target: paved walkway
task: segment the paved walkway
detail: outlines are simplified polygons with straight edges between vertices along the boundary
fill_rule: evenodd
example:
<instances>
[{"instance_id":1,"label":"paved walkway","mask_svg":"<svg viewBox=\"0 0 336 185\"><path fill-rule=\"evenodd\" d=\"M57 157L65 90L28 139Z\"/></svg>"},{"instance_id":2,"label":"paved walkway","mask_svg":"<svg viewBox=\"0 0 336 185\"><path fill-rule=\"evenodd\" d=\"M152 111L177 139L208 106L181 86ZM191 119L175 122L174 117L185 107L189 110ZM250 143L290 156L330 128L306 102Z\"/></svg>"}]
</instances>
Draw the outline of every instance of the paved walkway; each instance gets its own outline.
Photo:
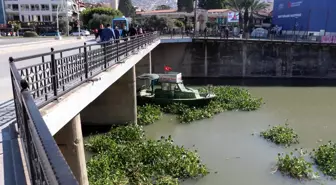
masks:
<instances>
[{"instance_id":1,"label":"paved walkway","mask_svg":"<svg viewBox=\"0 0 336 185\"><path fill-rule=\"evenodd\" d=\"M22 162L21 154L19 148L19 144L17 136L16 121L15 109L13 100L10 100L0 104L0 185L25 185L27 184L25 179Z\"/></svg>"}]
</instances>

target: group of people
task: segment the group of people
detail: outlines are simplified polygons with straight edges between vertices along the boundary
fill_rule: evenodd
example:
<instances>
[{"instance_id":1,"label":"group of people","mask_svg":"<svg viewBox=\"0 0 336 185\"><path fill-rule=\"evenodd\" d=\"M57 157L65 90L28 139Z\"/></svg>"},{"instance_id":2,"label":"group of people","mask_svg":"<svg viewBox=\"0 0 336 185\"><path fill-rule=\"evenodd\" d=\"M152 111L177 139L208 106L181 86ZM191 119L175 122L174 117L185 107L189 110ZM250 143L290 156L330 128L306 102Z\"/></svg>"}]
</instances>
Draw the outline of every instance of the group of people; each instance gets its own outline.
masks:
<instances>
[{"instance_id":1,"label":"group of people","mask_svg":"<svg viewBox=\"0 0 336 185\"><path fill-rule=\"evenodd\" d=\"M101 23L99 30L97 28L95 31L95 36L97 41L98 37L100 42L112 41L119 42L119 39L122 39L127 40L128 37L132 37L131 38L136 35L140 35L144 34L142 28L139 28L137 29L132 26L130 26L129 30L126 30L124 27L121 32L119 30L117 26L116 25L113 29L110 24L108 24L104 27L103 23L102 25Z\"/></svg>"}]
</instances>

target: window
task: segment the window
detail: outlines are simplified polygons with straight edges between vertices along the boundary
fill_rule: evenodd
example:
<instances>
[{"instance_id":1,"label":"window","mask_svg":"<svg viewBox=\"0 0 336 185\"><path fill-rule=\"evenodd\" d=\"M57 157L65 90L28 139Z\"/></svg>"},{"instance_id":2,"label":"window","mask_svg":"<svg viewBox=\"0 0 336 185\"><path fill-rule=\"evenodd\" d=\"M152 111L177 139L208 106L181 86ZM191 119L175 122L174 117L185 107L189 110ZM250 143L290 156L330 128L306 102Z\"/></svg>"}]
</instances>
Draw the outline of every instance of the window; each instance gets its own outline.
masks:
<instances>
[{"instance_id":1,"label":"window","mask_svg":"<svg viewBox=\"0 0 336 185\"><path fill-rule=\"evenodd\" d=\"M19 9L19 8L18 4L13 4L12 7L13 11L18 11Z\"/></svg>"},{"instance_id":2,"label":"window","mask_svg":"<svg viewBox=\"0 0 336 185\"><path fill-rule=\"evenodd\" d=\"M58 7L58 5L54 4L52 6L52 11L56 12Z\"/></svg>"},{"instance_id":3,"label":"window","mask_svg":"<svg viewBox=\"0 0 336 185\"><path fill-rule=\"evenodd\" d=\"M44 15L42 16L43 22L51 22L50 17L50 15Z\"/></svg>"},{"instance_id":4,"label":"window","mask_svg":"<svg viewBox=\"0 0 336 185\"><path fill-rule=\"evenodd\" d=\"M32 11L39 11L39 5L37 4L32 4L31 6L30 4L31 10Z\"/></svg>"},{"instance_id":5,"label":"window","mask_svg":"<svg viewBox=\"0 0 336 185\"><path fill-rule=\"evenodd\" d=\"M44 11L49 11L49 5L47 4L42 4L41 6L41 10Z\"/></svg>"},{"instance_id":6,"label":"window","mask_svg":"<svg viewBox=\"0 0 336 185\"><path fill-rule=\"evenodd\" d=\"M20 5L21 7L21 11L29 11L29 7L31 7L27 4L22 4Z\"/></svg>"},{"instance_id":7,"label":"window","mask_svg":"<svg viewBox=\"0 0 336 185\"><path fill-rule=\"evenodd\" d=\"M56 22L57 21L57 17L55 16L53 16L52 19L53 22Z\"/></svg>"}]
</instances>

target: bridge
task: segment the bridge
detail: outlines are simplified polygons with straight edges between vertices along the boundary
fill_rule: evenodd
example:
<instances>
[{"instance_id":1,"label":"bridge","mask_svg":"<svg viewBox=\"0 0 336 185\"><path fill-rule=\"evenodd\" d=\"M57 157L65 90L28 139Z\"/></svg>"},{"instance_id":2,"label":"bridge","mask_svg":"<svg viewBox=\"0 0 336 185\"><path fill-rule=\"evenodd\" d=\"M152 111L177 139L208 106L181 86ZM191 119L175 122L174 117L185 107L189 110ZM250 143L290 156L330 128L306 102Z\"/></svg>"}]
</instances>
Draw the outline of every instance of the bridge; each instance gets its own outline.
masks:
<instances>
[{"instance_id":1,"label":"bridge","mask_svg":"<svg viewBox=\"0 0 336 185\"><path fill-rule=\"evenodd\" d=\"M12 165L12 172L0 171L0 179L6 184L48 184L52 185L87 184L87 178L81 124L111 124L131 122L136 122L136 85L135 81L136 65L145 57L149 57L147 70L151 73L151 51L161 43L199 42L270 42L269 40L251 39L247 40L241 39L225 39L214 37L198 37L194 38L182 36L160 36L156 33L149 33L143 36L139 36L115 43L109 42L88 45L56 51L51 48L51 52L20 58L10 58L10 72L13 90L14 100L0 105L0 120L1 138L0 147L4 156L0 166ZM282 43L286 42L297 43L292 41L279 40L274 42ZM205 57L204 63L207 64L207 57Z\"/></svg>"}]
</instances>

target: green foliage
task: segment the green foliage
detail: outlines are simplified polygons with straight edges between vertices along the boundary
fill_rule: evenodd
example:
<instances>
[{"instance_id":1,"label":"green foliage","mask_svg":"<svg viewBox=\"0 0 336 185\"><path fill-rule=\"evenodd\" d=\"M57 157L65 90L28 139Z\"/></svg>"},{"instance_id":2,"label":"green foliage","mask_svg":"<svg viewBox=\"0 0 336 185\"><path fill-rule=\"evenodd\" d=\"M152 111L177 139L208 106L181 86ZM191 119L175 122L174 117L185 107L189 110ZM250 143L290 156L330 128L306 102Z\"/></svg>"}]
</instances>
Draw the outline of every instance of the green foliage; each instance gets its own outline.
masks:
<instances>
[{"instance_id":1,"label":"green foliage","mask_svg":"<svg viewBox=\"0 0 336 185\"><path fill-rule=\"evenodd\" d=\"M166 106L162 110L167 113L178 114L178 120L182 123L190 123L190 122L207 118L210 118L217 114L227 110L237 110L250 111L258 109L262 104L262 99L253 98L247 90L241 88L231 87L214 87L212 90L217 97L206 106L202 107L195 108L197 107L189 107L185 105L179 104L174 104ZM202 88L198 90L201 93L206 93L208 90L208 88Z\"/></svg>"},{"instance_id":2,"label":"green foliage","mask_svg":"<svg viewBox=\"0 0 336 185\"><path fill-rule=\"evenodd\" d=\"M221 9L225 8L225 4L226 0L200 0L198 1L198 5L200 8L207 9Z\"/></svg>"},{"instance_id":3,"label":"green foliage","mask_svg":"<svg viewBox=\"0 0 336 185\"><path fill-rule=\"evenodd\" d=\"M160 17L160 18L156 16L152 16L148 18L144 18L144 20L142 20L144 28L154 28L156 30L162 30L167 27L167 28L171 28L174 27L174 20L168 17Z\"/></svg>"},{"instance_id":4,"label":"green foliage","mask_svg":"<svg viewBox=\"0 0 336 185\"><path fill-rule=\"evenodd\" d=\"M142 127L137 125L131 125L114 128L109 133L90 137L86 146L88 150L95 153L93 157L87 163L89 179L90 185L115 184L148 184L175 185L179 184L177 179L196 178L209 174L207 168L201 163L200 158L196 152L190 151L174 144L170 136L167 138L162 137L158 141L145 139Z\"/></svg>"},{"instance_id":5,"label":"green foliage","mask_svg":"<svg viewBox=\"0 0 336 185\"><path fill-rule=\"evenodd\" d=\"M107 24L111 24L111 20L113 19L113 16L111 16L103 14L102 15L98 14L93 14L92 20L91 18L88 23L88 27L91 29L98 29L100 26L100 24L106 25Z\"/></svg>"},{"instance_id":6,"label":"green foliage","mask_svg":"<svg viewBox=\"0 0 336 185\"><path fill-rule=\"evenodd\" d=\"M135 15L135 9L133 5L132 6L132 1L130 0L121 0L120 2L119 0L119 5L118 9L127 17L134 17Z\"/></svg>"},{"instance_id":7,"label":"green foliage","mask_svg":"<svg viewBox=\"0 0 336 185\"><path fill-rule=\"evenodd\" d=\"M154 9L159 10L169 10L172 8L170 6L166 5L159 5Z\"/></svg>"},{"instance_id":8,"label":"green foliage","mask_svg":"<svg viewBox=\"0 0 336 185\"><path fill-rule=\"evenodd\" d=\"M298 136L294 131L292 128L291 129L287 123L286 122L285 126L277 125L279 126L274 126L271 128L267 130L260 133L260 136L276 144L281 145L290 146L291 144L295 144L299 143Z\"/></svg>"},{"instance_id":9,"label":"green foliage","mask_svg":"<svg viewBox=\"0 0 336 185\"><path fill-rule=\"evenodd\" d=\"M140 125L147 125L152 124L156 121L159 120L162 114L162 113L159 106L153 105L145 105L143 106L138 106L137 109L137 123Z\"/></svg>"},{"instance_id":10,"label":"green foliage","mask_svg":"<svg viewBox=\"0 0 336 185\"><path fill-rule=\"evenodd\" d=\"M178 0L177 3L178 11L187 12L192 12L194 8L194 0Z\"/></svg>"},{"instance_id":11,"label":"green foliage","mask_svg":"<svg viewBox=\"0 0 336 185\"><path fill-rule=\"evenodd\" d=\"M180 28L184 27L184 23L181 21L177 19L175 20L174 21L175 26L179 27Z\"/></svg>"},{"instance_id":12,"label":"green foliage","mask_svg":"<svg viewBox=\"0 0 336 185\"><path fill-rule=\"evenodd\" d=\"M38 34L34 31L26 31L25 33L24 31L23 37L38 37Z\"/></svg>"},{"instance_id":13,"label":"green foliage","mask_svg":"<svg viewBox=\"0 0 336 185\"><path fill-rule=\"evenodd\" d=\"M114 18L116 17L120 17L124 15L118 10L112 9L113 8L101 7L95 7L93 8L88 8L82 11L81 14L84 26L85 25L87 25L91 19L92 19L94 14L105 15L106 15L110 16Z\"/></svg>"},{"instance_id":14,"label":"green foliage","mask_svg":"<svg viewBox=\"0 0 336 185\"><path fill-rule=\"evenodd\" d=\"M313 179L317 177L318 177L318 173L313 171L312 165L313 164L306 161L303 156L295 156L292 152L289 156L289 154L284 155L278 154L278 158L277 165L279 171L284 175L291 176L289 177L300 179Z\"/></svg>"},{"instance_id":15,"label":"green foliage","mask_svg":"<svg viewBox=\"0 0 336 185\"><path fill-rule=\"evenodd\" d=\"M313 156L312 156L319 169L323 172L322 173L331 177L334 179L336 179L336 144L330 141L326 144L319 146L317 150L313 150L314 152Z\"/></svg>"}]
</instances>

